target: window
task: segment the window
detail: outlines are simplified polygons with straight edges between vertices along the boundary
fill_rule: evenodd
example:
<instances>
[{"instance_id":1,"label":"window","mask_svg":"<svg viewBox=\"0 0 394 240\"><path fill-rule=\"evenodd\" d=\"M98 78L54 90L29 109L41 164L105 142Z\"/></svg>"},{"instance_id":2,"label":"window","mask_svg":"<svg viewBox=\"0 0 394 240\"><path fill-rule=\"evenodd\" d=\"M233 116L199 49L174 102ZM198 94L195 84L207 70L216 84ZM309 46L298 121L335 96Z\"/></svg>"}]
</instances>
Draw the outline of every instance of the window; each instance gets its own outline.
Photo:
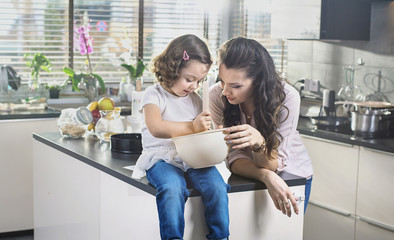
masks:
<instances>
[{"instance_id":1,"label":"window","mask_svg":"<svg viewBox=\"0 0 394 240\"><path fill-rule=\"evenodd\" d=\"M171 40L181 35L188 34L194 34L199 37L206 40L209 46L212 56L215 57L215 50L221 45L221 13L220 8L211 8L207 7L207 1L183 0L146 0L144 3L144 61L148 62L154 57L162 52ZM143 80L147 82L153 81L153 77L148 74L148 78ZM219 1L215 4L210 5L214 6L224 1Z\"/></svg>"},{"instance_id":2,"label":"window","mask_svg":"<svg viewBox=\"0 0 394 240\"><path fill-rule=\"evenodd\" d=\"M68 1L62 0L43 1L21 0L17 1L13 0L1 0L0 17L0 64L6 64L12 66L22 78L26 84L30 74L30 70L26 65L26 61L23 54L33 54L40 52L49 58L52 62L54 71L49 74L44 71L40 73L43 79L50 78L65 78L65 74L59 75L62 68L68 64L68 20Z\"/></svg>"},{"instance_id":3,"label":"window","mask_svg":"<svg viewBox=\"0 0 394 240\"><path fill-rule=\"evenodd\" d=\"M0 63L12 66L22 78L23 83L28 83L30 70L26 65L24 54L33 54L40 52L49 58L52 63L52 73L41 71L40 78L43 82L54 80L64 81L67 77L62 71L63 67L71 65L77 71L86 71L86 55L80 55L78 48L78 42L75 38L75 32L80 25L84 15L91 20L90 35L94 38L93 53L89 55L92 65L93 71L101 76L106 82L119 81L126 74L124 69L121 69L121 54L129 52L136 53L138 42L138 0L116 0L112 1L100 0L44 0L40 1L28 0L0 0L1 5L0 12ZM73 6L73 12L69 13L69 7ZM68 20L73 16L73 21ZM74 38L74 42L68 41Z\"/></svg>"},{"instance_id":4,"label":"window","mask_svg":"<svg viewBox=\"0 0 394 240\"><path fill-rule=\"evenodd\" d=\"M271 39L271 10L272 0L238 0L233 2L233 9L238 9L238 11L233 12L231 33L231 37L238 36L242 36L255 39L263 45L271 55L279 73L286 73L287 67L287 41L280 39Z\"/></svg>"},{"instance_id":5,"label":"window","mask_svg":"<svg viewBox=\"0 0 394 240\"><path fill-rule=\"evenodd\" d=\"M137 56L138 48L138 0L74 0L74 33L79 26L80 28L84 15L90 20L90 34L93 38L94 42L93 47L93 53L89 55L92 64L92 71L100 76L107 82L119 82L127 73L125 69L120 66L123 61L121 59L130 55ZM74 40L73 63L74 70L78 69L84 72L88 71L86 64L87 59L86 55L81 55L78 49L78 40Z\"/></svg>"},{"instance_id":6,"label":"window","mask_svg":"<svg viewBox=\"0 0 394 240\"><path fill-rule=\"evenodd\" d=\"M254 38L263 44L269 51L273 57L279 71L286 72L286 59L287 43L280 39L270 39L270 10L271 0L221 0L215 1L203 0L199 1L191 0L143 0L143 18L139 17L140 5L140 0L0 0L0 64L6 64L14 67L18 74L22 76L22 82L27 84L31 70L26 66L25 53L33 54L40 52L49 58L52 63L52 73L40 72L40 77L43 82L55 80L63 81L68 78L63 71L63 67L70 66L77 71L87 72L86 61L88 56L80 54L75 32L81 25L84 16L90 20L90 35L94 38L93 53L89 55L93 72L99 75L107 82L119 82L128 72L120 66L122 62L122 57L131 56L136 59L138 55L143 56L144 63L149 63L151 59L162 51L173 38L185 34L194 34L207 41L214 59L216 58L216 51L224 41L232 37L243 36ZM148 84L153 81L153 76L146 70L144 80Z\"/></svg>"}]
</instances>

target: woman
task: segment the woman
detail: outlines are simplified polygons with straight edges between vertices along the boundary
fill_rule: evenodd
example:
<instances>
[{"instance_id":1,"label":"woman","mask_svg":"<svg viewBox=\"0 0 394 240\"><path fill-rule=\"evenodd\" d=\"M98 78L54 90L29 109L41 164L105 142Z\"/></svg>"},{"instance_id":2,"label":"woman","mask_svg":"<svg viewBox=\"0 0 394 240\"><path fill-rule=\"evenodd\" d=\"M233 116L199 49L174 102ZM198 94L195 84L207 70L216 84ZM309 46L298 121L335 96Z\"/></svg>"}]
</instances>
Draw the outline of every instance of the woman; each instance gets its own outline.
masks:
<instances>
[{"instance_id":1,"label":"woman","mask_svg":"<svg viewBox=\"0 0 394 240\"><path fill-rule=\"evenodd\" d=\"M219 77L220 83L213 85L210 90L210 109L213 122L215 127L228 127L228 134L225 138L231 147L227 160L228 167L233 173L258 180L264 182L277 209L291 217L291 204L297 215L299 211L295 197L287 185L276 173L283 171L306 178L304 211L306 208L310 191L313 171L310 158L296 129L298 123L300 100L298 92L286 82L282 81L276 71L274 63L268 52L261 44L254 40L238 37L226 42L219 51Z\"/></svg>"}]
</instances>

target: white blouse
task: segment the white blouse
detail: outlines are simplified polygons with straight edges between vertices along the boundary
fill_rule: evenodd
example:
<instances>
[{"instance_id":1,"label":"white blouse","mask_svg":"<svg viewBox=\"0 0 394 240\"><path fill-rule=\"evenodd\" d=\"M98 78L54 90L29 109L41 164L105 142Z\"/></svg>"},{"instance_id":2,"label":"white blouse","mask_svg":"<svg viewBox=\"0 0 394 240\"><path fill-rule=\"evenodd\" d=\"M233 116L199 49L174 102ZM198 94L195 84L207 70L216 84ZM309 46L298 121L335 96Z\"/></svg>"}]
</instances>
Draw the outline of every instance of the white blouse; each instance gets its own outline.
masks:
<instances>
[{"instance_id":1,"label":"white blouse","mask_svg":"<svg viewBox=\"0 0 394 240\"><path fill-rule=\"evenodd\" d=\"M288 117L280 126L278 130L283 139L279 147L278 167L277 172L283 171L309 179L313 174L312 162L297 130L296 130L298 122L300 105L300 96L296 89L284 82L284 89L286 96L284 104L289 110ZM225 106L222 97L222 90L219 83L218 83L210 87L210 109L213 122L215 127L223 124L223 110ZM252 153L250 148L244 148L242 149L231 149L227 159L227 164L228 166L236 160L242 158L252 160ZM241 124L246 124L246 116L241 112ZM280 114L281 119L285 119L288 111L281 111ZM253 116L250 125L256 128L256 124Z\"/></svg>"}]
</instances>

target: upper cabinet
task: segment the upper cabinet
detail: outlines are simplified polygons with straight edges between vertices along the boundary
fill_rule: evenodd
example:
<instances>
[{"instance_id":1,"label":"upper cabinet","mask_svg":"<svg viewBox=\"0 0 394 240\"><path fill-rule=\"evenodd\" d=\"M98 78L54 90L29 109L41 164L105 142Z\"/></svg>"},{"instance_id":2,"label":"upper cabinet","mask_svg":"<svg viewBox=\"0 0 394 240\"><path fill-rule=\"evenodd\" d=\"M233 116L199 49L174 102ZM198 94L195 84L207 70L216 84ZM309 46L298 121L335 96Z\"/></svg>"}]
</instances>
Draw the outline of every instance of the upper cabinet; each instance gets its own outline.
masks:
<instances>
[{"instance_id":1,"label":"upper cabinet","mask_svg":"<svg viewBox=\"0 0 394 240\"><path fill-rule=\"evenodd\" d=\"M302 39L316 39L339 40L369 40L370 34L371 4L372 0L276 0L272 2L271 29L271 38Z\"/></svg>"}]
</instances>

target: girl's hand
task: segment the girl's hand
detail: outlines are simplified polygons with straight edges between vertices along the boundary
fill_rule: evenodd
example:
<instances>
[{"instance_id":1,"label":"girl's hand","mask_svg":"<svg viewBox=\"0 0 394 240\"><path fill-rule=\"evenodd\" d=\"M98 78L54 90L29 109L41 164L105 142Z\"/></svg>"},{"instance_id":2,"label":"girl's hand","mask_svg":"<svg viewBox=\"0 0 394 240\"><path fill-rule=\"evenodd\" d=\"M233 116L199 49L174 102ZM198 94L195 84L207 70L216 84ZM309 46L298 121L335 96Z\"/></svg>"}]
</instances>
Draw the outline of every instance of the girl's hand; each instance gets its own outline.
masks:
<instances>
[{"instance_id":1,"label":"girl's hand","mask_svg":"<svg viewBox=\"0 0 394 240\"><path fill-rule=\"evenodd\" d=\"M292 212L291 210L291 206L293 206L294 213L295 212L298 216L299 210L298 205L296 200L293 194L287 185L275 172L269 171L267 174L266 179L264 182L266 185L269 193L273 201L276 208L289 217L290 217Z\"/></svg>"},{"instance_id":2,"label":"girl's hand","mask_svg":"<svg viewBox=\"0 0 394 240\"><path fill-rule=\"evenodd\" d=\"M258 130L251 126L247 124L242 124L244 125L239 125L228 128L225 132L230 134L225 137L225 139L227 143L232 144L232 148L235 149L243 148L248 147L252 147L252 146L257 149L263 145L265 140Z\"/></svg>"},{"instance_id":3,"label":"girl's hand","mask_svg":"<svg viewBox=\"0 0 394 240\"><path fill-rule=\"evenodd\" d=\"M192 123L193 127L193 132L197 133L200 132L205 131L210 129L212 124L211 119L211 115L208 111L204 111L198 115L193 121Z\"/></svg>"}]
</instances>

